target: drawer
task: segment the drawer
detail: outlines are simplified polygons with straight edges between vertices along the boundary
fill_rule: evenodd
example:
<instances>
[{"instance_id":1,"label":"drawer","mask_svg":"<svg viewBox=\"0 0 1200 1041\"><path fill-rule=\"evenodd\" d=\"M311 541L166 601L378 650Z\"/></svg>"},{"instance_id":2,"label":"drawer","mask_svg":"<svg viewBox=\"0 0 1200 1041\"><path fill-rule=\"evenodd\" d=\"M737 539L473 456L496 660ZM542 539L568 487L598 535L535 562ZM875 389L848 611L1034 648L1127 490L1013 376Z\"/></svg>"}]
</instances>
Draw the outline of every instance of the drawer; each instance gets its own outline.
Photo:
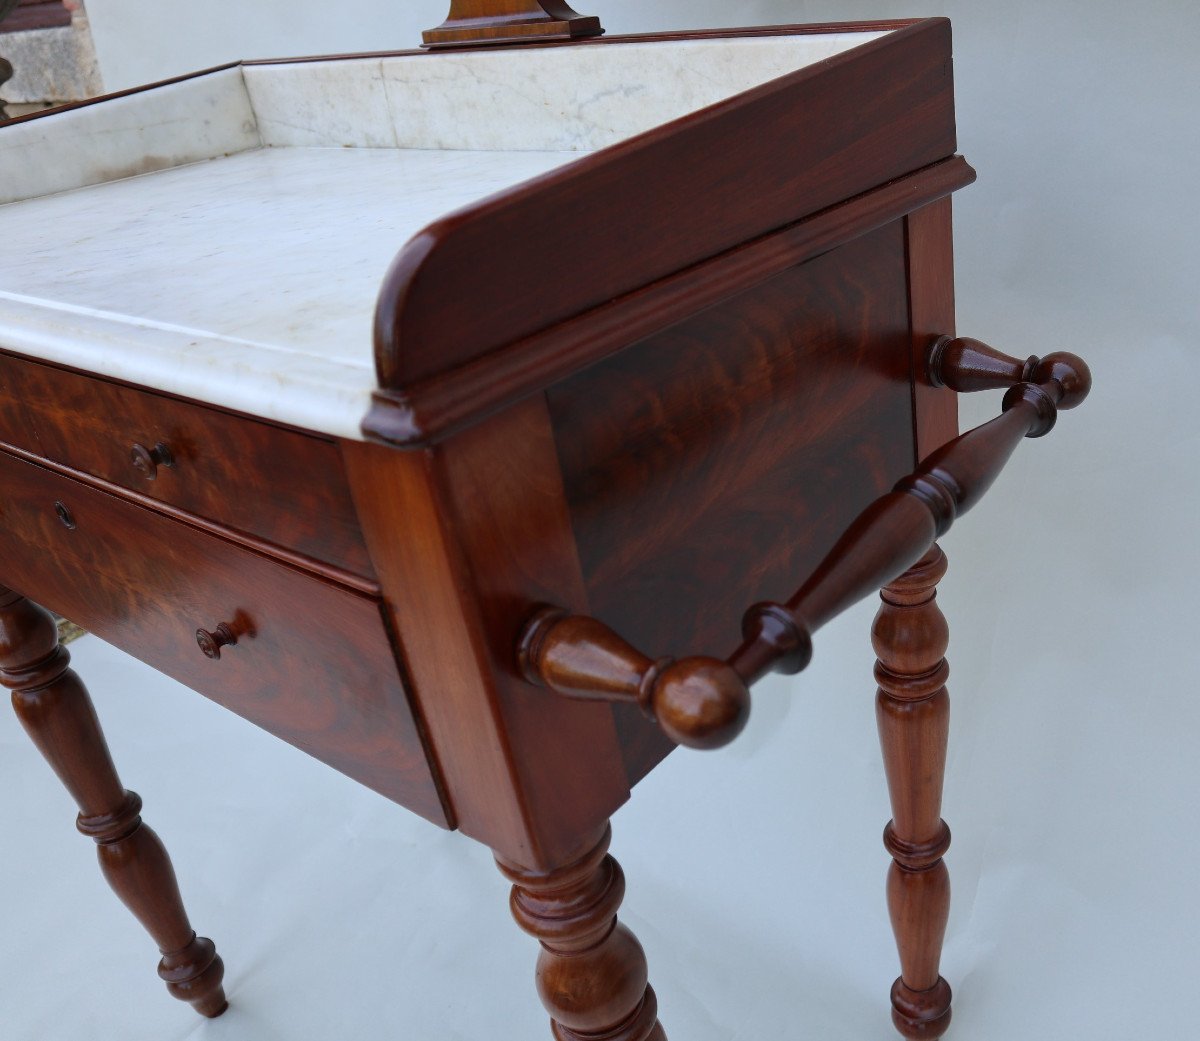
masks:
<instances>
[{"instance_id":1,"label":"drawer","mask_svg":"<svg viewBox=\"0 0 1200 1041\"><path fill-rule=\"evenodd\" d=\"M299 748L431 820L446 826L447 818L377 600L316 577L159 513L0 451L0 582L30 597ZM236 645L224 647L215 661L202 654L195 634L200 627L213 633L221 622L231 625L237 635Z\"/></svg>"},{"instance_id":2,"label":"drawer","mask_svg":"<svg viewBox=\"0 0 1200 1041\"><path fill-rule=\"evenodd\" d=\"M0 441L368 578L374 577L336 443L162 395L0 353ZM152 465L153 479L134 465L132 454L138 444L147 451L166 445L174 465Z\"/></svg>"}]
</instances>

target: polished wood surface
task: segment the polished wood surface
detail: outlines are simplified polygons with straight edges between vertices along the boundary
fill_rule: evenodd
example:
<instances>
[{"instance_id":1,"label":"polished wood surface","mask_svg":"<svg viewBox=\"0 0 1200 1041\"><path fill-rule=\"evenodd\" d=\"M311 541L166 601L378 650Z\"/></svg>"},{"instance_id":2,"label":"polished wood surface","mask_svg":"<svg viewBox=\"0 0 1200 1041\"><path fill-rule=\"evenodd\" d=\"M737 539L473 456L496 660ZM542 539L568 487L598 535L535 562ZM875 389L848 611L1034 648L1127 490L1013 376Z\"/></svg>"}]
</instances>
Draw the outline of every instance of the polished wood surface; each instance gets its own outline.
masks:
<instances>
[{"instance_id":1,"label":"polished wood surface","mask_svg":"<svg viewBox=\"0 0 1200 1041\"><path fill-rule=\"evenodd\" d=\"M925 227L919 215L938 209L937 200L945 204L944 234L948 246L949 229L948 194L973 182L976 172L958 155L894 180L754 240L697 263L551 327L518 340L427 381L397 389L376 391L376 404L364 422L364 429L373 439L406 448L436 442L487 415L539 392L550 391L560 382L710 308L727 304L735 297L855 239L903 219L912 207L922 207L905 226ZM950 250L925 252L914 233L907 236L908 273L917 332L914 339L923 378L927 345L938 333L953 329L951 259ZM949 307L922 307L924 294L944 299L949 285ZM954 403L956 396L943 390L940 399ZM953 422L943 441L958 433ZM939 239L942 235L930 233L920 239ZM948 410L956 422L955 407Z\"/></svg>"},{"instance_id":2,"label":"polished wood surface","mask_svg":"<svg viewBox=\"0 0 1200 1041\"><path fill-rule=\"evenodd\" d=\"M920 561L881 591L882 602L871 633L876 654L877 718L894 818L885 829L884 844L894 858L887 884L888 904L903 969L892 990L893 1020L903 1036L918 1041L941 1037L950 1023L951 990L938 971L950 900L949 876L943 858L950 844L950 831L940 816L948 737L949 699L945 684L949 672L945 657L949 636L947 621L937 606L935 587L946 571L946 557L936 545Z\"/></svg>"},{"instance_id":3,"label":"polished wood surface","mask_svg":"<svg viewBox=\"0 0 1200 1041\"><path fill-rule=\"evenodd\" d=\"M154 511L0 452L0 551L8 585L37 595L47 606L299 748L441 825L448 822L404 685L397 670L379 602L171 520ZM197 645L197 629L212 630L223 622L238 629L239 642L213 661ZM68 527L54 504L60 503L73 522Z\"/></svg>"},{"instance_id":4,"label":"polished wood surface","mask_svg":"<svg viewBox=\"0 0 1200 1041\"><path fill-rule=\"evenodd\" d=\"M592 615L651 657L725 654L740 629L741 614L751 602L787 596L861 509L911 469L910 340L902 230L895 221L713 306L552 388L548 395L566 492ZM642 777L675 746L636 708L616 709L631 784Z\"/></svg>"},{"instance_id":5,"label":"polished wood surface","mask_svg":"<svg viewBox=\"0 0 1200 1041\"><path fill-rule=\"evenodd\" d=\"M426 47L437 47L508 44L596 36L603 32L598 18L579 14L561 0L452 0L450 12L445 22L436 28L421 34Z\"/></svg>"},{"instance_id":6,"label":"polished wood surface","mask_svg":"<svg viewBox=\"0 0 1200 1041\"><path fill-rule=\"evenodd\" d=\"M0 441L23 450L363 576L372 577L371 568L336 445L331 439L315 437L189 402L0 352ZM171 459L170 466L153 458L153 450L161 444Z\"/></svg>"},{"instance_id":7,"label":"polished wood surface","mask_svg":"<svg viewBox=\"0 0 1200 1041\"><path fill-rule=\"evenodd\" d=\"M158 971L172 995L190 1003L202 1015L215 1018L227 1008L222 985L224 967L211 941L194 933L184 909L171 862L158 836L141 821L141 799L121 785L89 695L70 665L70 654L58 643L58 629L50 614L19 594L0 586L0 682L12 690L12 703L21 723L79 807L78 830L95 840L101 869L113 890L152 936L162 955Z\"/></svg>"},{"instance_id":8,"label":"polished wood surface","mask_svg":"<svg viewBox=\"0 0 1200 1041\"><path fill-rule=\"evenodd\" d=\"M945 386L959 393L1011 388L1021 383L1053 384L1056 407L1064 409L1075 408L1085 400L1091 388L1091 372L1081 358L1066 352L1055 352L1042 358L1035 355L1023 360L1012 357L976 339L943 337L937 339L930 351L927 366L930 381L936 386Z\"/></svg>"},{"instance_id":9,"label":"polished wood surface","mask_svg":"<svg viewBox=\"0 0 1200 1041\"><path fill-rule=\"evenodd\" d=\"M556 605L540 608L525 625L516 648L518 665L528 678L565 697L634 705L657 724L669 740L697 748L716 748L733 740L745 725L750 705L746 687L772 671L796 674L811 660L813 632L920 560L957 518L981 500L1022 438L1042 436L1053 427L1059 407L1074 408L1086 398L1092 381L1086 364L1072 354L1058 353L1016 366L1014 380L1029 376L1045 382L1011 382L1001 416L947 443L857 517L800 588L785 603L761 602L750 607L742 617L743 641L726 661L705 657L650 659L594 618L574 616ZM959 353L941 337L930 348L928 366L934 383L957 379ZM970 340L972 357L985 346ZM1005 357L987 347L991 359Z\"/></svg>"},{"instance_id":10,"label":"polished wood surface","mask_svg":"<svg viewBox=\"0 0 1200 1041\"><path fill-rule=\"evenodd\" d=\"M741 677L724 662L709 658L651 660L595 619L571 615L560 608L541 608L525 625L518 647L518 660L525 678L571 698L635 705L661 728L668 740L696 749L716 748L728 743L743 729L749 714L749 694Z\"/></svg>"},{"instance_id":11,"label":"polished wood surface","mask_svg":"<svg viewBox=\"0 0 1200 1041\"><path fill-rule=\"evenodd\" d=\"M630 795L611 710L599 704L548 702L516 674L513 649L530 605L556 598L585 612L587 604L545 402L534 398L432 450L405 453L369 445L344 446L365 530L428 731L459 828L501 855L532 869L550 868L576 852L581 832L597 830ZM404 518L403 538L396 537L396 518Z\"/></svg>"},{"instance_id":12,"label":"polished wood surface","mask_svg":"<svg viewBox=\"0 0 1200 1041\"><path fill-rule=\"evenodd\" d=\"M943 336L953 336L955 329L952 199L947 196L922 206L907 215L904 221L912 345L911 381L913 398L913 465L918 463L959 434L957 394L946 388L933 386L928 371L930 345Z\"/></svg>"},{"instance_id":13,"label":"polished wood surface","mask_svg":"<svg viewBox=\"0 0 1200 1041\"><path fill-rule=\"evenodd\" d=\"M380 292L375 329L376 370L383 390L404 390L708 258L953 155L956 146L948 21L930 18L584 158L428 226L399 253ZM447 307L447 299L472 301L469 307Z\"/></svg>"},{"instance_id":14,"label":"polished wood surface","mask_svg":"<svg viewBox=\"0 0 1200 1041\"><path fill-rule=\"evenodd\" d=\"M536 970L537 991L552 1019L552 1032L557 1041L666 1041L666 1034L657 1019L657 998L648 983L648 969L644 952L635 935L615 918L625 894L625 879L619 863L608 853L612 830L606 825L599 839L588 841L580 858L548 872L532 872L498 857L497 864L513 885L510 906L518 925L542 943Z\"/></svg>"},{"instance_id":15,"label":"polished wood surface","mask_svg":"<svg viewBox=\"0 0 1200 1041\"><path fill-rule=\"evenodd\" d=\"M483 200L433 224L401 250L380 292L374 342L379 389L360 442L343 442L0 352L0 579L401 804L489 845L510 881L516 921L542 944L537 983L559 1041L665 1041L640 944L616 919L625 881L608 851L608 819L676 743L712 748L737 736L749 710L747 686L770 670L795 672L808 662L813 631L851 604L885 586L875 630L880 728L894 817L884 839L894 859L887 891L903 972L893 991L894 1022L910 1039L939 1037L949 1019L950 994L938 966L949 896L939 798L946 754L945 625L932 593L945 564L933 541L980 498L1023 437L1040 435L1088 393L1087 366L1066 353L1023 362L955 334L950 194L975 178L955 147L949 23L931 21L661 35L646 40L889 28L893 33ZM205 1012L220 1009L215 951L192 937L169 879L169 864L112 771L89 705L64 656L25 632L32 607L14 593L0 599L0 663L51 763L71 762L67 786L89 786L82 828L97 838L113 884L164 946L164 978ZM455 0L446 32L484 37L542 31L575 12L535 0ZM958 436L957 392L1006 388L999 418ZM36 714L61 699L65 727ZM593 38L570 46L606 48L624 41Z\"/></svg>"}]
</instances>

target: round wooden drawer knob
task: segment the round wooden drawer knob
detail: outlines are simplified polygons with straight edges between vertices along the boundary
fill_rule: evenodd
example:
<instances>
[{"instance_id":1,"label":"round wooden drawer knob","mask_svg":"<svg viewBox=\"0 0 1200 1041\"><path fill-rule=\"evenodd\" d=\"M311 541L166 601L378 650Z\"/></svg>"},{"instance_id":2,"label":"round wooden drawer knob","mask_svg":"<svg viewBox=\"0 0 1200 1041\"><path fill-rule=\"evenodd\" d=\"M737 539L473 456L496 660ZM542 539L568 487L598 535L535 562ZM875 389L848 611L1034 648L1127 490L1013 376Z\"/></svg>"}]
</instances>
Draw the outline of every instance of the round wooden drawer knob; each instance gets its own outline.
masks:
<instances>
[{"instance_id":1,"label":"round wooden drawer knob","mask_svg":"<svg viewBox=\"0 0 1200 1041\"><path fill-rule=\"evenodd\" d=\"M221 648L225 646L232 646L237 644L237 636L227 623L221 623L211 632L202 628L196 631L196 641L204 655L210 659L218 661L221 657Z\"/></svg>"},{"instance_id":2,"label":"round wooden drawer knob","mask_svg":"<svg viewBox=\"0 0 1200 1041\"><path fill-rule=\"evenodd\" d=\"M151 450L139 443L133 444L130 450L130 457L133 467L147 480L152 481L156 479L159 466L174 467L174 459L168 446L159 441Z\"/></svg>"}]
</instances>

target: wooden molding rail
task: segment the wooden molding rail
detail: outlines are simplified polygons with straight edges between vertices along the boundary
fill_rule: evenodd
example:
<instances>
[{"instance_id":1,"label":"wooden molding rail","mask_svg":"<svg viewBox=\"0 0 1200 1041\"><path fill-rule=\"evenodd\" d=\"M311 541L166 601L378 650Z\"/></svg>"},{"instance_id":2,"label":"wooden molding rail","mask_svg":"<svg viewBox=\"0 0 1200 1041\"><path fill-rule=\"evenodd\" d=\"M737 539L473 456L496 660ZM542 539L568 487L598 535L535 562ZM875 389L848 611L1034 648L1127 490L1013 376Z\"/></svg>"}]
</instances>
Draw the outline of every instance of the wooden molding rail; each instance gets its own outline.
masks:
<instances>
[{"instance_id":1,"label":"wooden molding rail","mask_svg":"<svg viewBox=\"0 0 1200 1041\"><path fill-rule=\"evenodd\" d=\"M778 230L697 263L533 335L488 352L432 378L397 389L378 389L363 428L369 438L399 447L413 448L435 442L634 344L707 307L711 307L838 246L844 245L974 182L975 172L959 155L924 168L818 212Z\"/></svg>"},{"instance_id":2,"label":"wooden molding rail","mask_svg":"<svg viewBox=\"0 0 1200 1041\"><path fill-rule=\"evenodd\" d=\"M581 699L636 703L676 743L698 748L717 748L735 739L749 717L749 686L772 671L792 674L801 671L811 659L812 634L838 614L892 581L918 562L958 517L982 499L1023 437L1042 437L1054 426L1058 410L1077 407L1091 388L1088 366L1073 354L1059 353L1020 362L974 340L940 338L932 345L928 361L933 382L962 391L1007 387L1001 415L946 444L860 514L800 589L785 603L758 603L743 616L743 642L726 660L704 657L651 661L601 622L546 606L537 610L525 626L518 645L518 665L524 677L558 694Z\"/></svg>"}]
</instances>

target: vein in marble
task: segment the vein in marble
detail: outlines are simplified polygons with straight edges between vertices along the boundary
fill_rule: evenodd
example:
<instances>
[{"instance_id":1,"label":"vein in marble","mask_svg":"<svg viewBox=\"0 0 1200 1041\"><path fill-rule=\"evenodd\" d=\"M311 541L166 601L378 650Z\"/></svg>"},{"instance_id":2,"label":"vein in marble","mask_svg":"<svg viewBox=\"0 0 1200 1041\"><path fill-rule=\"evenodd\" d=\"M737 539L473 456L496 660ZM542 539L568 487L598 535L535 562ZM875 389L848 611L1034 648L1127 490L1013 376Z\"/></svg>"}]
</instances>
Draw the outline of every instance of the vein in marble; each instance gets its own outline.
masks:
<instances>
[{"instance_id":1,"label":"vein in marble","mask_svg":"<svg viewBox=\"0 0 1200 1041\"><path fill-rule=\"evenodd\" d=\"M595 47L463 52L449 51L427 60L424 56L385 58L380 62L394 119L397 147L460 149L567 149L583 151L599 150L885 35L862 32L622 44Z\"/></svg>"},{"instance_id":2,"label":"vein in marble","mask_svg":"<svg viewBox=\"0 0 1200 1041\"><path fill-rule=\"evenodd\" d=\"M885 32L846 32L622 44L613 46L486 50L244 66L245 83L264 144L276 146L330 146L486 150L597 150L777 78L880 38Z\"/></svg>"},{"instance_id":3,"label":"vein in marble","mask_svg":"<svg viewBox=\"0 0 1200 1041\"><path fill-rule=\"evenodd\" d=\"M387 266L407 239L438 217L578 157L566 152L447 152L406 150L293 148L260 150L0 207L0 344L40 357L339 436L356 437L375 385L372 340L373 307Z\"/></svg>"},{"instance_id":4,"label":"vein in marble","mask_svg":"<svg viewBox=\"0 0 1200 1041\"><path fill-rule=\"evenodd\" d=\"M262 145L240 68L232 68L0 128L0 205L252 149Z\"/></svg>"},{"instance_id":5,"label":"vein in marble","mask_svg":"<svg viewBox=\"0 0 1200 1041\"><path fill-rule=\"evenodd\" d=\"M264 144L277 147L315 146L377 148L397 148L396 132L378 58L242 67L244 80Z\"/></svg>"}]
</instances>

